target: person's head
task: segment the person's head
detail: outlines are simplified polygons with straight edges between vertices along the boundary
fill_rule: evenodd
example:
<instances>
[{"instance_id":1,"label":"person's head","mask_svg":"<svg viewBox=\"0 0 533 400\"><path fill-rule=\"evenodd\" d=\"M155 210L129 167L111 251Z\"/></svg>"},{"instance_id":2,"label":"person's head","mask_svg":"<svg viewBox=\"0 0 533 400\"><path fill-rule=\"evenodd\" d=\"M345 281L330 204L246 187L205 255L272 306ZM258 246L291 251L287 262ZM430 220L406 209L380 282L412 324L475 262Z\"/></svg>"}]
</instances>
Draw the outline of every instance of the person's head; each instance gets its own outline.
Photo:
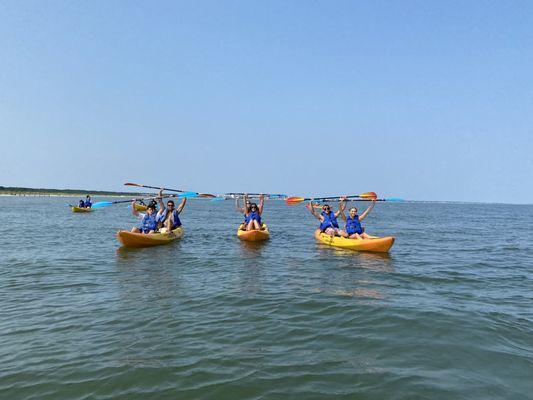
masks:
<instances>
[{"instance_id":1,"label":"person's head","mask_svg":"<svg viewBox=\"0 0 533 400\"><path fill-rule=\"evenodd\" d=\"M256 203L250 203L250 207L249 205L250 208L249 208L251 212L253 212L258 211L258 207Z\"/></svg>"},{"instance_id":2,"label":"person's head","mask_svg":"<svg viewBox=\"0 0 533 400\"><path fill-rule=\"evenodd\" d=\"M152 199L149 203L149 205L153 206L154 208L155 209L157 205L157 202L156 201Z\"/></svg>"},{"instance_id":3,"label":"person's head","mask_svg":"<svg viewBox=\"0 0 533 400\"><path fill-rule=\"evenodd\" d=\"M246 210L250 210L251 204L252 203L248 200L246 200L245 205Z\"/></svg>"},{"instance_id":4,"label":"person's head","mask_svg":"<svg viewBox=\"0 0 533 400\"><path fill-rule=\"evenodd\" d=\"M323 212L328 213L332 210L331 209L330 205L326 204L325 203L322 207Z\"/></svg>"},{"instance_id":5,"label":"person's head","mask_svg":"<svg viewBox=\"0 0 533 400\"><path fill-rule=\"evenodd\" d=\"M167 200L167 208L172 211L173 209L174 211L175 205L173 200L169 200L168 202Z\"/></svg>"},{"instance_id":6,"label":"person's head","mask_svg":"<svg viewBox=\"0 0 533 400\"><path fill-rule=\"evenodd\" d=\"M84 204L84 201L83 200L79 200L79 204L82 205Z\"/></svg>"},{"instance_id":7,"label":"person's head","mask_svg":"<svg viewBox=\"0 0 533 400\"><path fill-rule=\"evenodd\" d=\"M147 207L147 213L150 214L154 213L156 210L156 208L154 204L149 204Z\"/></svg>"},{"instance_id":8,"label":"person's head","mask_svg":"<svg viewBox=\"0 0 533 400\"><path fill-rule=\"evenodd\" d=\"M355 207L353 207L349 209L349 214L352 218L356 216L358 211L359 210Z\"/></svg>"},{"instance_id":9,"label":"person's head","mask_svg":"<svg viewBox=\"0 0 533 400\"><path fill-rule=\"evenodd\" d=\"M90 195L88 195L87 194L86 199L90 199Z\"/></svg>"}]
</instances>

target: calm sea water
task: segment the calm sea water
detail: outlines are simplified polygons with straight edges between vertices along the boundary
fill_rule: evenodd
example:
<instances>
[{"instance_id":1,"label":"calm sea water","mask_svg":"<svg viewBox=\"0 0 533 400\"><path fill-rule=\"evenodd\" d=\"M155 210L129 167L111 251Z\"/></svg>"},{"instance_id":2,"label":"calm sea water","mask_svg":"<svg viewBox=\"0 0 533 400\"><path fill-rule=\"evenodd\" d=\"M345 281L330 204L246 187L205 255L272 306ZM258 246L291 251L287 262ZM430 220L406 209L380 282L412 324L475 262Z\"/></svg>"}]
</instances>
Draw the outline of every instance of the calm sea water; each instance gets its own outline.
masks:
<instances>
[{"instance_id":1,"label":"calm sea water","mask_svg":"<svg viewBox=\"0 0 533 400\"><path fill-rule=\"evenodd\" d=\"M185 238L168 246L137 250L121 250L113 234L119 229L131 227L136 222L125 205L112 206L90 214L74 214L64 205L77 199L0 197L0 398L5 399L421 399L533 399L533 206L460 204L380 203L365 222L369 233L398 237L389 256L337 250L316 243L312 235L315 223L303 206L287 207L281 202L267 202L264 216L272 231L270 242L253 247L236 239L236 228L241 219L230 202L190 201L183 214Z\"/></svg>"}]
</instances>

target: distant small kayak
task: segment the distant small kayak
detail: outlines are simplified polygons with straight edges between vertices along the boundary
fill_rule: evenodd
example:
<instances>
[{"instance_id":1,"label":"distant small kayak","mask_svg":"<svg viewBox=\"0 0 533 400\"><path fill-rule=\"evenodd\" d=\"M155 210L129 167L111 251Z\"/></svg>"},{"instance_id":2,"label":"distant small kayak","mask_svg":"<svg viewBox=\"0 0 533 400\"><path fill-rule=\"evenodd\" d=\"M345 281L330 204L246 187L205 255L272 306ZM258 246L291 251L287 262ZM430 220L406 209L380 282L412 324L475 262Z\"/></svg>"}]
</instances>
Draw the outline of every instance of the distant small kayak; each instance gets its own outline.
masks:
<instances>
[{"instance_id":1,"label":"distant small kayak","mask_svg":"<svg viewBox=\"0 0 533 400\"><path fill-rule=\"evenodd\" d=\"M372 239L351 239L335 236L333 237L324 233L317 229L314 234L315 238L322 243L331 246L348 249L359 251L376 252L388 252L393 245L396 238L390 236L388 237L372 237Z\"/></svg>"},{"instance_id":2,"label":"distant small kayak","mask_svg":"<svg viewBox=\"0 0 533 400\"><path fill-rule=\"evenodd\" d=\"M147 234L135 233L124 230L117 232L117 238L123 246L133 248L141 248L162 245L170 243L177 239L181 238L183 234L183 227L179 227L168 233L157 233Z\"/></svg>"},{"instance_id":3,"label":"distant small kayak","mask_svg":"<svg viewBox=\"0 0 533 400\"><path fill-rule=\"evenodd\" d=\"M267 225L263 224L261 230L252 230L248 231L241 229L245 226L241 224L238 229L237 234L238 238L245 241L249 241L254 242L268 240L270 236Z\"/></svg>"},{"instance_id":4,"label":"distant small kayak","mask_svg":"<svg viewBox=\"0 0 533 400\"><path fill-rule=\"evenodd\" d=\"M147 210L147 206L146 205L138 204L140 203L135 203L134 205L134 209L137 211L141 211L139 212L145 211Z\"/></svg>"},{"instance_id":5,"label":"distant small kayak","mask_svg":"<svg viewBox=\"0 0 533 400\"><path fill-rule=\"evenodd\" d=\"M91 208L84 208L75 206L71 206L71 207L72 212L79 213L83 213L92 212L95 210Z\"/></svg>"}]
</instances>

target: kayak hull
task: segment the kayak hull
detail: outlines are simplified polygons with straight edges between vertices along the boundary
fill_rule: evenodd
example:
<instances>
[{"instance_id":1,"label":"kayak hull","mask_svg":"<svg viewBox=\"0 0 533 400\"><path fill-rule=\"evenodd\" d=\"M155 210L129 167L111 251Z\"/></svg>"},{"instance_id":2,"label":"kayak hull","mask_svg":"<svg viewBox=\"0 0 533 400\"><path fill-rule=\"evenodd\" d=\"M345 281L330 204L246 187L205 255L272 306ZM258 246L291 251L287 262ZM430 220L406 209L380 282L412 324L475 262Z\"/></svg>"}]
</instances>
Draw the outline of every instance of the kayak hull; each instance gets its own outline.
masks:
<instances>
[{"instance_id":1,"label":"kayak hull","mask_svg":"<svg viewBox=\"0 0 533 400\"><path fill-rule=\"evenodd\" d=\"M147 234L135 233L123 230L117 233L117 240L124 246L130 248L140 248L149 247L168 244L182 237L183 233L183 227L178 227L170 233L159 233Z\"/></svg>"},{"instance_id":2,"label":"kayak hull","mask_svg":"<svg viewBox=\"0 0 533 400\"><path fill-rule=\"evenodd\" d=\"M75 206L71 206L71 208L72 212L77 213L83 213L92 212L95 210L91 208L83 208Z\"/></svg>"},{"instance_id":3,"label":"kayak hull","mask_svg":"<svg viewBox=\"0 0 533 400\"><path fill-rule=\"evenodd\" d=\"M372 237L372 239L351 239L340 237L334 237L324 234L318 228L314 234L315 238L322 243L331 246L358 251L373 252L379 252L384 253L388 252L393 245L396 238L390 236L388 237Z\"/></svg>"},{"instance_id":4,"label":"kayak hull","mask_svg":"<svg viewBox=\"0 0 533 400\"><path fill-rule=\"evenodd\" d=\"M261 230L256 230L246 231L241 229L245 226L241 224L238 229L237 234L238 238L244 241L256 242L260 241L269 240L270 234L267 225L263 224Z\"/></svg>"},{"instance_id":5,"label":"kayak hull","mask_svg":"<svg viewBox=\"0 0 533 400\"><path fill-rule=\"evenodd\" d=\"M137 211L142 212L147 210L147 206L145 205L140 204L136 203L134 205L134 209Z\"/></svg>"}]
</instances>

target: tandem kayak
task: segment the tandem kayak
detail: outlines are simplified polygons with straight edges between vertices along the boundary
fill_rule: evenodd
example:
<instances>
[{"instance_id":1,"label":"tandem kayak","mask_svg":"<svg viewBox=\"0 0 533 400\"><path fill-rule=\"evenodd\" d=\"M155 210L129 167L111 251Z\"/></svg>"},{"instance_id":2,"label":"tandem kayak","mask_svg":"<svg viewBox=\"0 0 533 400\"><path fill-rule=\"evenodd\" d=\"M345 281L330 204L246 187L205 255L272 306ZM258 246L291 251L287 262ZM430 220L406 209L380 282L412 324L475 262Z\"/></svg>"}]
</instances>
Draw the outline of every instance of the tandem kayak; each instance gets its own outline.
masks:
<instances>
[{"instance_id":1,"label":"tandem kayak","mask_svg":"<svg viewBox=\"0 0 533 400\"><path fill-rule=\"evenodd\" d=\"M181 238L183 234L183 227L179 227L168 233L157 233L147 234L135 233L124 230L117 232L117 238L123 246L133 248L141 248L162 245L170 243L177 239Z\"/></svg>"},{"instance_id":2,"label":"tandem kayak","mask_svg":"<svg viewBox=\"0 0 533 400\"><path fill-rule=\"evenodd\" d=\"M94 209L90 208L84 208L75 206L71 206L71 208L72 212L79 213L85 213L94 211Z\"/></svg>"},{"instance_id":3,"label":"tandem kayak","mask_svg":"<svg viewBox=\"0 0 533 400\"><path fill-rule=\"evenodd\" d=\"M324 233L317 229L314 234L315 238L322 243L331 246L348 249L359 251L376 252L388 252L393 245L396 238L390 236L388 237L373 237L370 239L350 239L337 236L333 237Z\"/></svg>"},{"instance_id":4,"label":"tandem kayak","mask_svg":"<svg viewBox=\"0 0 533 400\"><path fill-rule=\"evenodd\" d=\"M134 204L134 208L137 212L138 211L142 212L147 210L147 206L146 205L138 204L140 203L136 203Z\"/></svg>"},{"instance_id":5,"label":"tandem kayak","mask_svg":"<svg viewBox=\"0 0 533 400\"><path fill-rule=\"evenodd\" d=\"M261 230L252 230L248 231L241 229L245 226L241 224L238 229L237 234L238 238L245 241L249 241L254 242L268 240L270 236L267 225L263 224Z\"/></svg>"}]
</instances>

